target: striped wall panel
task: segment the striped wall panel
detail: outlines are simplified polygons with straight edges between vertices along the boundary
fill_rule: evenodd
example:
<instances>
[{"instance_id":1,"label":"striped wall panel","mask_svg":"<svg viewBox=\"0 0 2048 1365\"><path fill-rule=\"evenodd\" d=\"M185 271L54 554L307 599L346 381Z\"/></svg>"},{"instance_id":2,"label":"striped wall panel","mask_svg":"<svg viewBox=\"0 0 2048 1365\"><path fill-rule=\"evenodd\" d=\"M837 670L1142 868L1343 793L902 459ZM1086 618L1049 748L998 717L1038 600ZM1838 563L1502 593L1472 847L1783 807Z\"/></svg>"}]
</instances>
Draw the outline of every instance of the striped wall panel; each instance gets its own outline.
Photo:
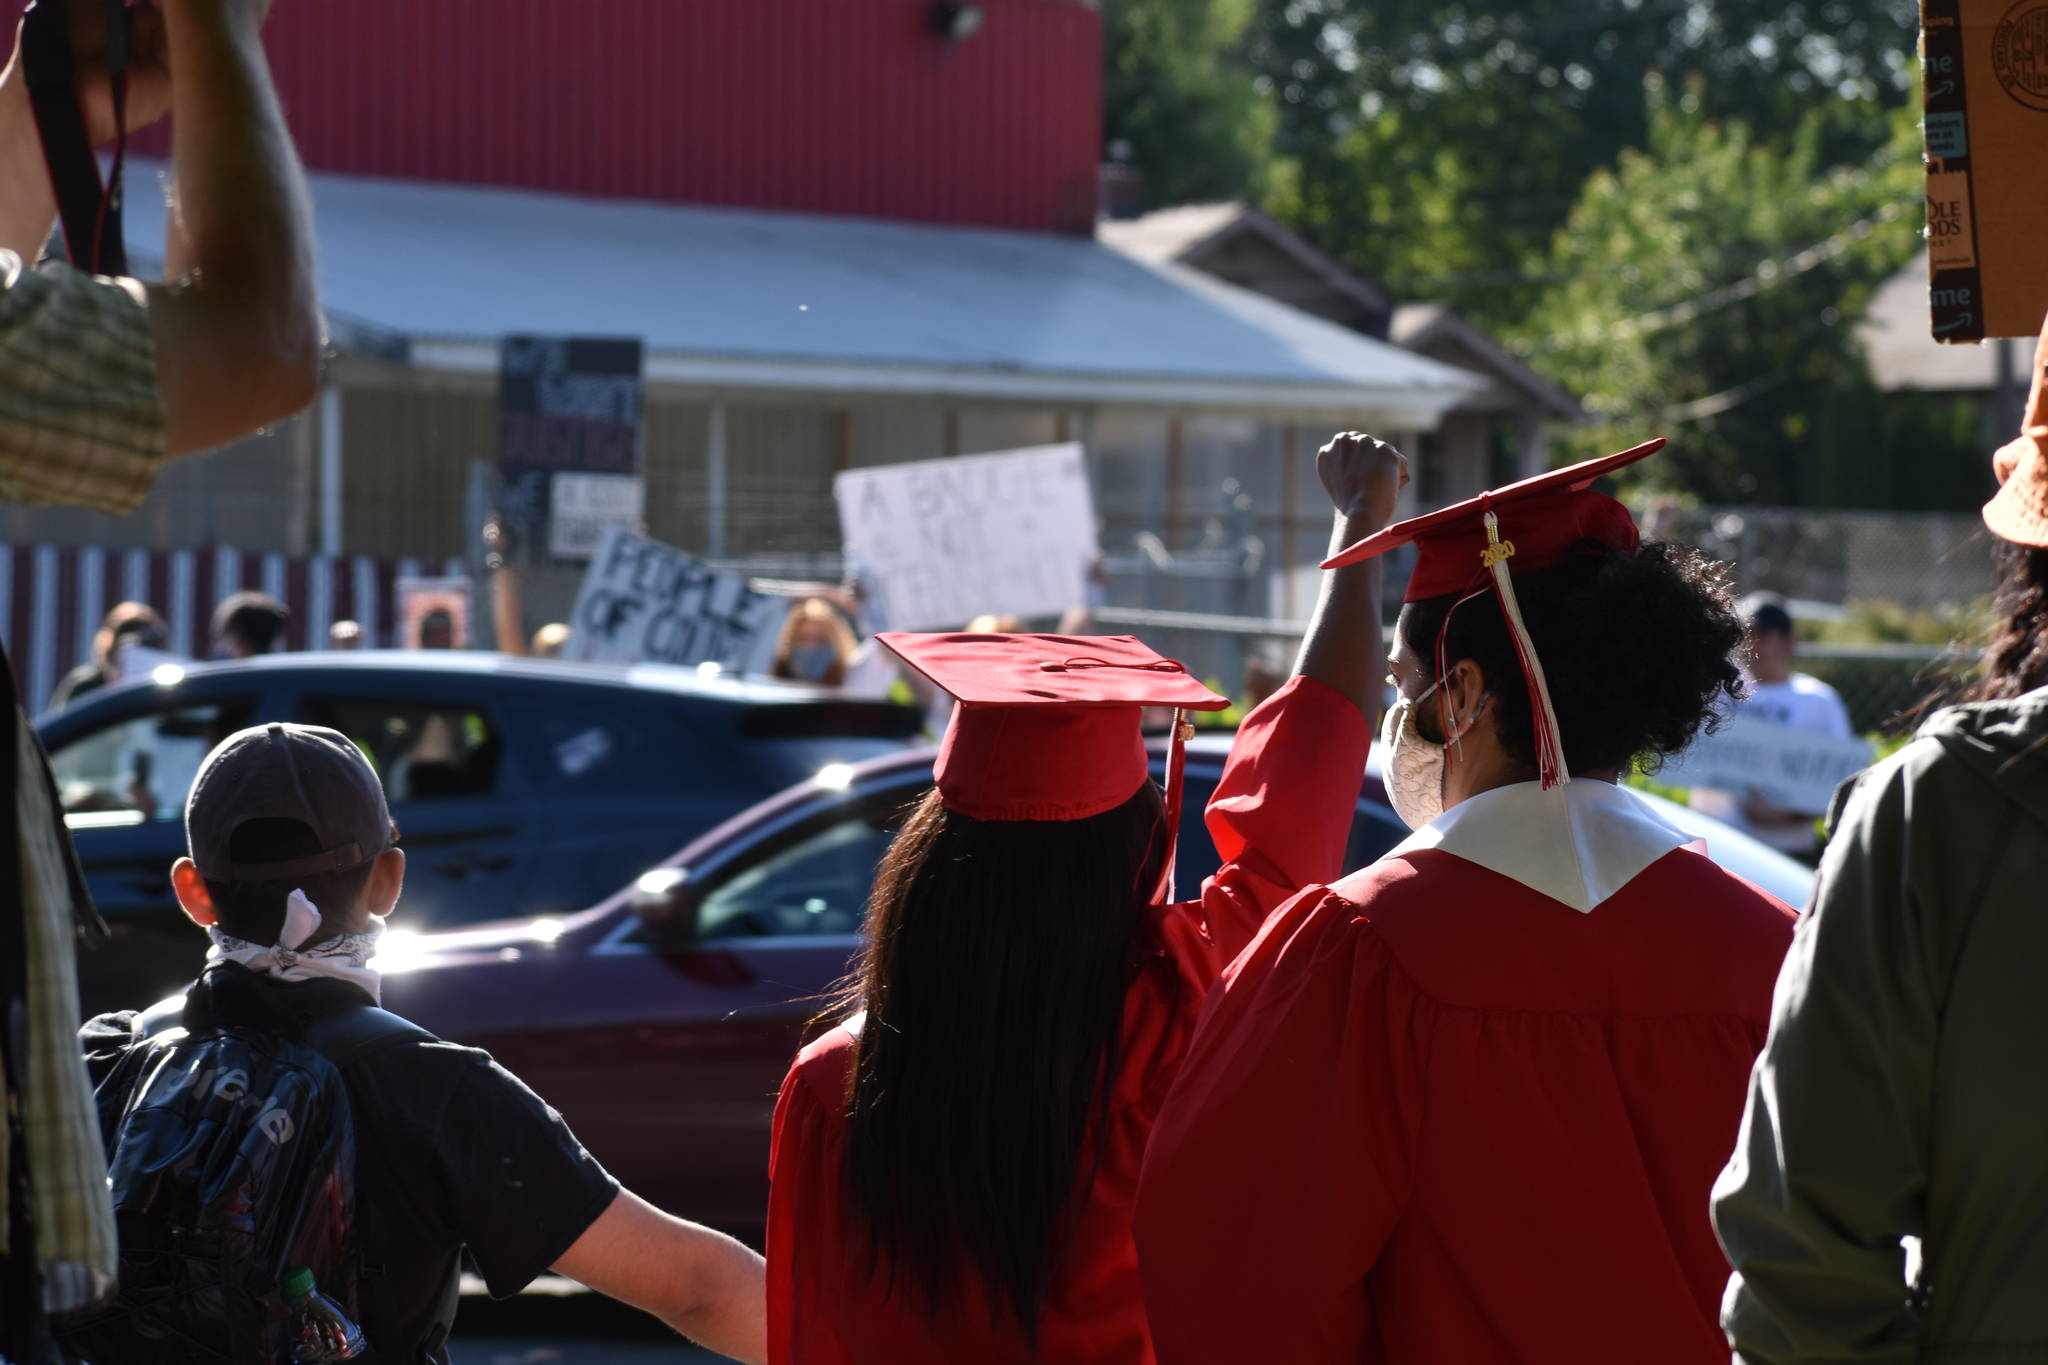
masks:
<instances>
[{"instance_id":1,"label":"striped wall panel","mask_svg":"<svg viewBox=\"0 0 2048 1365\"><path fill-rule=\"evenodd\" d=\"M392 644L395 621L394 586L398 578L428 573L459 575L467 571L462 561L389 560L249 554L222 545L171 551L65 546L0 544L0 630L25 700L37 710L66 672L89 658L93 635L108 609L123 600L143 600L163 614L171 630L171 651L197 660L211 653L210 618L219 600L244 588L264 591L284 602L290 611L289 648L325 647L330 623L348 618L361 622L369 639L381 646Z\"/></svg>"}]
</instances>

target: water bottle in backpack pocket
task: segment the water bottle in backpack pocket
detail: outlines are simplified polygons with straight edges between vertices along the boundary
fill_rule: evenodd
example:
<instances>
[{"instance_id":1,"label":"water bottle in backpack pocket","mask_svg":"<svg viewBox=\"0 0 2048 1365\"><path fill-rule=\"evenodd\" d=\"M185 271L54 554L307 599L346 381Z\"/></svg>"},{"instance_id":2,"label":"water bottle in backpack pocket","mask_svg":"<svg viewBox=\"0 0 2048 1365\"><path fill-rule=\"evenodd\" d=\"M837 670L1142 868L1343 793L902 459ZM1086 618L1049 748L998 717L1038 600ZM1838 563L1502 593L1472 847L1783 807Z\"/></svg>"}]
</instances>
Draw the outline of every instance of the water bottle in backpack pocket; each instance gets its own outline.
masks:
<instances>
[{"instance_id":1,"label":"water bottle in backpack pocket","mask_svg":"<svg viewBox=\"0 0 2048 1365\"><path fill-rule=\"evenodd\" d=\"M120 1292L110 1305L64 1326L64 1345L73 1355L98 1365L188 1365L195 1362L283 1365L302 1359L375 1360L373 1346L345 1356L299 1354L299 1315L287 1301L285 1277L297 1270L316 1280L326 1304L354 1329L360 1268L354 1234L356 1140L343 1070L383 1047L431 1036L391 1014L365 1006L314 1020L301 1034L236 1022L187 1032L175 1011L162 1005L137 1017L135 1041L96 1093L120 1244Z\"/></svg>"}]
</instances>

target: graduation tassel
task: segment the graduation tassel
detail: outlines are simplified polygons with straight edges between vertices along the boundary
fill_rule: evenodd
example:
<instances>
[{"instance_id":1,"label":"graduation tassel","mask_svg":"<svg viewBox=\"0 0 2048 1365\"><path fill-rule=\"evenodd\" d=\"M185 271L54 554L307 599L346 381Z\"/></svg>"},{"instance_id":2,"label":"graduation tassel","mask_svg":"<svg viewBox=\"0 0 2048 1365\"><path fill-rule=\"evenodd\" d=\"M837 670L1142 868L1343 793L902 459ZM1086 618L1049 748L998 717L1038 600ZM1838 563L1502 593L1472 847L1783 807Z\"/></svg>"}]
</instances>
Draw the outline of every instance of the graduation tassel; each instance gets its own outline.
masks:
<instances>
[{"instance_id":1,"label":"graduation tassel","mask_svg":"<svg viewBox=\"0 0 2048 1365\"><path fill-rule=\"evenodd\" d=\"M1163 870L1152 903L1156 905L1172 904L1175 900L1174 867L1177 851L1177 840L1183 796L1184 758L1184 743L1194 737L1194 727L1188 719L1186 709L1176 708L1174 712L1167 767L1164 812L1166 835Z\"/></svg>"},{"instance_id":2,"label":"graduation tassel","mask_svg":"<svg viewBox=\"0 0 2048 1365\"><path fill-rule=\"evenodd\" d=\"M1514 543L1499 540L1497 516L1489 509L1483 516L1488 545L1482 552L1482 562L1491 571L1522 671L1531 685L1535 746L1542 786L1545 790L1571 781L1562 759L1561 734L1545 676L1522 617L1506 563L1515 553Z\"/></svg>"}]
</instances>

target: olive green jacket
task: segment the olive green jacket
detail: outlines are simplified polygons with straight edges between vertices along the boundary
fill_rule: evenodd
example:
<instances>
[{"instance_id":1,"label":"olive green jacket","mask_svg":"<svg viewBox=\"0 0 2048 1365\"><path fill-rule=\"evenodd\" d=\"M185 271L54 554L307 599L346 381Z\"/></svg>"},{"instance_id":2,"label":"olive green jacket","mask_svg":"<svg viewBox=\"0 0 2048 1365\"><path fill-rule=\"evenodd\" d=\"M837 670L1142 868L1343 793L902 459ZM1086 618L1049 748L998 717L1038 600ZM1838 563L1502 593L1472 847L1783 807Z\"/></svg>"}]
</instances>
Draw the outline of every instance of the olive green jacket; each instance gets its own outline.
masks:
<instances>
[{"instance_id":1,"label":"olive green jacket","mask_svg":"<svg viewBox=\"0 0 2048 1365\"><path fill-rule=\"evenodd\" d=\"M2014 701L1954 707L1931 718L1911 745L1843 788L1810 913L1801 922L1777 985L1770 1039L1756 1066L1738 1145L1714 1192L1714 1224L1734 1269L1722 1317L1739 1359L1757 1365L2048 1362L2048 687ZM1901 1238L1918 1238L1923 1265L1909 1287Z\"/></svg>"}]
</instances>

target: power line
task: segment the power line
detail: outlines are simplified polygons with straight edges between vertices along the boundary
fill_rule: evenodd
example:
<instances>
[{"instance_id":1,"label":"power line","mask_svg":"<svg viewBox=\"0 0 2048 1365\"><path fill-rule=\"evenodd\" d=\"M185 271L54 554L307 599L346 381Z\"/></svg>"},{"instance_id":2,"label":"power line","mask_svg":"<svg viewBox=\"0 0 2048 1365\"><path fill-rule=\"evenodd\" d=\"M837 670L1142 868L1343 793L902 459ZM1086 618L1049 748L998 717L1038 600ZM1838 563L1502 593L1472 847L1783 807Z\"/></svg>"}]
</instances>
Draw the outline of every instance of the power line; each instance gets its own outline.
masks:
<instances>
[{"instance_id":1,"label":"power line","mask_svg":"<svg viewBox=\"0 0 2048 1365\"><path fill-rule=\"evenodd\" d=\"M1542 349L1553 350L1606 338L1632 338L1671 327L1687 325L1701 317L1749 299L1840 257L1856 242L1869 236L1877 227L1897 221L1906 213L1905 207L1894 200L1812 246L1783 257L1759 261L1743 277L1724 286L1614 322L1590 324L1576 333L1554 333L1541 343ZM1859 182L1897 157L1897 149L1889 147L1853 174L1852 182Z\"/></svg>"}]
</instances>

